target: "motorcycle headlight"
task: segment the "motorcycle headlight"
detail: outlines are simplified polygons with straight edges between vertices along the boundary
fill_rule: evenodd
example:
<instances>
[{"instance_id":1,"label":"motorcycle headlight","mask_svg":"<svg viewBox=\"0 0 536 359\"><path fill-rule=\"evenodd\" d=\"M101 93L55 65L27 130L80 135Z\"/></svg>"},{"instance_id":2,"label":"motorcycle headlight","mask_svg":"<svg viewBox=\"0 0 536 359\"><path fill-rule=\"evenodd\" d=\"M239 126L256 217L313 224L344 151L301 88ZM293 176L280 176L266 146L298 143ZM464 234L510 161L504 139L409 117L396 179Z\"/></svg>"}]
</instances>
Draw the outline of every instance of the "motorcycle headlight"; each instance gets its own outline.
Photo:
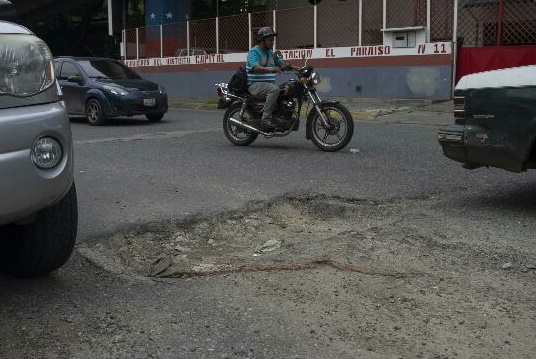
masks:
<instances>
[{"instance_id":1,"label":"motorcycle headlight","mask_svg":"<svg viewBox=\"0 0 536 359\"><path fill-rule=\"evenodd\" d=\"M125 96L129 94L129 92L123 88L122 87L109 85L104 85L103 88L111 93L115 95Z\"/></svg>"},{"instance_id":2,"label":"motorcycle headlight","mask_svg":"<svg viewBox=\"0 0 536 359\"><path fill-rule=\"evenodd\" d=\"M320 75L316 72L313 72L311 75L310 79L313 85L318 85L321 81Z\"/></svg>"},{"instance_id":3,"label":"motorcycle headlight","mask_svg":"<svg viewBox=\"0 0 536 359\"><path fill-rule=\"evenodd\" d=\"M52 60L52 55L47 45L40 39L32 35L0 35L0 94L5 94L15 96L26 97L34 95L50 87L55 82L54 66Z\"/></svg>"}]
</instances>

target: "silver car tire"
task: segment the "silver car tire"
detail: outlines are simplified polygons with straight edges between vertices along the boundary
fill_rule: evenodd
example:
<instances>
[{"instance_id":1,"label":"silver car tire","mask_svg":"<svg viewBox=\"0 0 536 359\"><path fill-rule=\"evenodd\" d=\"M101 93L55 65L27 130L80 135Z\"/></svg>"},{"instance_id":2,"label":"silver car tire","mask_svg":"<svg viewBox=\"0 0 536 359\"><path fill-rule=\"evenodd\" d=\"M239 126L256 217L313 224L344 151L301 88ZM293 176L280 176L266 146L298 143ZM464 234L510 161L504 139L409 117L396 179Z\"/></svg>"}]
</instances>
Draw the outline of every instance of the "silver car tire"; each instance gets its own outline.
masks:
<instances>
[{"instance_id":1,"label":"silver car tire","mask_svg":"<svg viewBox=\"0 0 536 359\"><path fill-rule=\"evenodd\" d=\"M33 222L25 225L8 225L0 228L0 268L10 275L17 277L34 277L44 275L60 267L67 262L73 251L77 234L78 211L77 206L77 196L74 182L67 194L58 202L52 206L44 209L37 213Z\"/></svg>"}]
</instances>

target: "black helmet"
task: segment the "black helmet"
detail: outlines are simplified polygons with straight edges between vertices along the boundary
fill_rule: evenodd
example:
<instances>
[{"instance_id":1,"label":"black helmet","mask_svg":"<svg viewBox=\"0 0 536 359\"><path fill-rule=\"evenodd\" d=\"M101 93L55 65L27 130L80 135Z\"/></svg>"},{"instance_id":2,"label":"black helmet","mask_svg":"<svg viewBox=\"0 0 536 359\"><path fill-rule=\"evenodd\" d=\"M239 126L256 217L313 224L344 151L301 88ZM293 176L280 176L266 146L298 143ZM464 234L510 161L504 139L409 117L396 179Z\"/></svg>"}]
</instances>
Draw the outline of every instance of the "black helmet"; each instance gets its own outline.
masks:
<instances>
[{"instance_id":1,"label":"black helmet","mask_svg":"<svg viewBox=\"0 0 536 359\"><path fill-rule=\"evenodd\" d=\"M263 27L258 31L257 36L257 41L259 41L269 36L276 36L276 34L272 28L270 27Z\"/></svg>"}]
</instances>

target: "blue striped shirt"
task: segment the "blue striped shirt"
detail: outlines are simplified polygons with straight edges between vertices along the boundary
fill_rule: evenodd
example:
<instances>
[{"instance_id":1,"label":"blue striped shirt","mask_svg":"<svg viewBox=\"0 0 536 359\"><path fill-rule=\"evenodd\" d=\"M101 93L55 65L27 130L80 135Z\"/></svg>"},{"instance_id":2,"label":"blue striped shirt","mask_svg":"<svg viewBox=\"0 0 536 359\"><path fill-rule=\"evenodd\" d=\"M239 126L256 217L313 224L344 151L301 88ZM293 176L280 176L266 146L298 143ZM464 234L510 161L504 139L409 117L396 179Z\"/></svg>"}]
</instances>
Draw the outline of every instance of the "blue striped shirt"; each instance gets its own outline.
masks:
<instances>
[{"instance_id":1,"label":"blue striped shirt","mask_svg":"<svg viewBox=\"0 0 536 359\"><path fill-rule=\"evenodd\" d=\"M254 82L265 82L274 83L276 79L277 73L264 73L252 72L252 70L255 66L270 67L281 66L284 60L280 59L275 60L273 50L268 50L267 54L256 44L248 53L247 60L246 69L248 73L248 85Z\"/></svg>"}]
</instances>

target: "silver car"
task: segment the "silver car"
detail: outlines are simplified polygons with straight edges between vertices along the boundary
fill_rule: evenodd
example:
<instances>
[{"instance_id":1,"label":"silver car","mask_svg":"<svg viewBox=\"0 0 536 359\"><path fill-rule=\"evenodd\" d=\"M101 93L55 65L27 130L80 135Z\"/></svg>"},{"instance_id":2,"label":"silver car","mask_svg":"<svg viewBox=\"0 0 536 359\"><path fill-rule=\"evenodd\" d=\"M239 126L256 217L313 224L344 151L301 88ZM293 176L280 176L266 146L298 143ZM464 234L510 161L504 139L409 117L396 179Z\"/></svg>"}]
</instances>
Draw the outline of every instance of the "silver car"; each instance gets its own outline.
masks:
<instances>
[{"instance_id":1,"label":"silver car","mask_svg":"<svg viewBox=\"0 0 536 359\"><path fill-rule=\"evenodd\" d=\"M47 45L26 28L10 22L0 21L0 268L11 275L22 277L43 275L63 265L71 255L76 240L78 216L76 192L73 177L73 159L72 138L69 120L55 76L52 56Z\"/></svg>"}]
</instances>

